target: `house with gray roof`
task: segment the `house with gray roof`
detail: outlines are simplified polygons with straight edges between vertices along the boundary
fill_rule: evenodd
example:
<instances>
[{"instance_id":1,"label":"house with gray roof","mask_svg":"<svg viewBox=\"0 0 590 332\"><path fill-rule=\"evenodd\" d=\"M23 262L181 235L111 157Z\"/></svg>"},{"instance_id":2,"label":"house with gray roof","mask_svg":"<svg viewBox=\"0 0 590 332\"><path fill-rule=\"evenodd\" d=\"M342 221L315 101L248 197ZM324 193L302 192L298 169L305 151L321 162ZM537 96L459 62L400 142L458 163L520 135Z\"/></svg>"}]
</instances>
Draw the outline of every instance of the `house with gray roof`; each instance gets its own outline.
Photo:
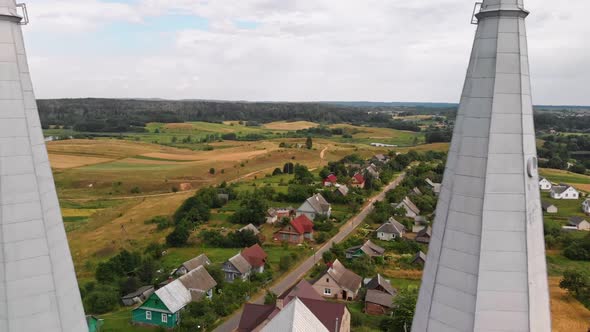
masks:
<instances>
[{"instance_id":1,"label":"house with gray roof","mask_svg":"<svg viewBox=\"0 0 590 332\"><path fill-rule=\"evenodd\" d=\"M378 275L373 278L366 284L366 288L369 290L377 290L383 292L385 292L393 296L397 295L398 291L394 288L391 286L390 281L385 279L380 274L376 274Z\"/></svg>"},{"instance_id":2,"label":"house with gray roof","mask_svg":"<svg viewBox=\"0 0 590 332\"><path fill-rule=\"evenodd\" d=\"M425 253L421 251L420 251L418 252L417 252L411 262L411 264L423 266L424 265L426 261L426 257L427 257Z\"/></svg>"},{"instance_id":3,"label":"house with gray roof","mask_svg":"<svg viewBox=\"0 0 590 332\"><path fill-rule=\"evenodd\" d=\"M406 196L400 203L394 205L396 209L402 208L406 211L405 216L408 217L413 218L419 215L420 213L420 209L412 202L410 198Z\"/></svg>"},{"instance_id":4,"label":"house with gray roof","mask_svg":"<svg viewBox=\"0 0 590 332\"><path fill-rule=\"evenodd\" d=\"M343 196L347 196L349 192L349 188L345 185L339 185L335 191L335 193L340 195Z\"/></svg>"},{"instance_id":5,"label":"house with gray roof","mask_svg":"<svg viewBox=\"0 0 590 332\"><path fill-rule=\"evenodd\" d=\"M150 285L141 287L135 291L121 297L121 302L126 306L132 306L141 303L147 299L150 295L154 293L155 290L153 285Z\"/></svg>"},{"instance_id":6,"label":"house with gray roof","mask_svg":"<svg viewBox=\"0 0 590 332\"><path fill-rule=\"evenodd\" d=\"M416 236L415 241L420 243L429 244L432 234L432 228L429 226L427 226L427 227L418 232Z\"/></svg>"},{"instance_id":7,"label":"house with gray roof","mask_svg":"<svg viewBox=\"0 0 590 332\"><path fill-rule=\"evenodd\" d=\"M183 275L199 267L200 266L207 266L211 264L211 262L208 257L204 254L201 254L183 263L175 272L176 275L179 276Z\"/></svg>"},{"instance_id":8,"label":"house with gray roof","mask_svg":"<svg viewBox=\"0 0 590 332\"><path fill-rule=\"evenodd\" d=\"M546 201L542 201L542 207L543 211L547 213L554 214L558 212L558 210L557 206Z\"/></svg>"},{"instance_id":9,"label":"house with gray roof","mask_svg":"<svg viewBox=\"0 0 590 332\"><path fill-rule=\"evenodd\" d=\"M590 222L583 217L577 216L573 216L568 219L568 225L576 230L583 231L590 231Z\"/></svg>"},{"instance_id":10,"label":"house with gray roof","mask_svg":"<svg viewBox=\"0 0 590 332\"><path fill-rule=\"evenodd\" d=\"M580 194L578 190L576 190L573 186L566 184L561 184L553 186L552 187L550 191L550 197L554 199L558 199L575 200L579 199Z\"/></svg>"},{"instance_id":11,"label":"house with gray roof","mask_svg":"<svg viewBox=\"0 0 590 332\"><path fill-rule=\"evenodd\" d=\"M412 227L412 231L413 233L417 233L425 228L429 225L429 223L426 217L422 216L418 216L414 217L414 223Z\"/></svg>"},{"instance_id":12,"label":"house with gray roof","mask_svg":"<svg viewBox=\"0 0 590 332\"><path fill-rule=\"evenodd\" d=\"M392 217L388 221L379 227L376 231L376 237L381 240L388 241L394 240L394 239L403 237L406 231L406 227L400 223Z\"/></svg>"},{"instance_id":13,"label":"house with gray roof","mask_svg":"<svg viewBox=\"0 0 590 332\"><path fill-rule=\"evenodd\" d=\"M356 298L361 287L362 281L362 277L347 269L339 260L335 260L332 264L329 265L329 269L319 278L313 283L313 288L323 296L322 297L346 300L350 301Z\"/></svg>"},{"instance_id":14,"label":"house with gray roof","mask_svg":"<svg viewBox=\"0 0 590 332\"><path fill-rule=\"evenodd\" d=\"M385 254L385 249L375 244L368 239L364 244L356 246L351 247L346 250L346 258L350 259L366 255L371 258L376 257L381 257Z\"/></svg>"},{"instance_id":15,"label":"house with gray roof","mask_svg":"<svg viewBox=\"0 0 590 332\"><path fill-rule=\"evenodd\" d=\"M311 220L314 220L318 216L323 216L330 217L332 209L331 206L322 195L318 193L307 199L297 210L297 216L304 214Z\"/></svg>"},{"instance_id":16,"label":"house with gray roof","mask_svg":"<svg viewBox=\"0 0 590 332\"><path fill-rule=\"evenodd\" d=\"M232 282L236 279L247 280L250 275L252 271L252 267L248 261L239 253L238 253L223 264L221 269L225 275L225 280L228 282Z\"/></svg>"},{"instance_id":17,"label":"house with gray roof","mask_svg":"<svg viewBox=\"0 0 590 332\"><path fill-rule=\"evenodd\" d=\"M365 313L372 315L384 315L392 311L393 305L393 301L394 297L390 294L373 289L369 289L366 293L365 298Z\"/></svg>"}]
</instances>

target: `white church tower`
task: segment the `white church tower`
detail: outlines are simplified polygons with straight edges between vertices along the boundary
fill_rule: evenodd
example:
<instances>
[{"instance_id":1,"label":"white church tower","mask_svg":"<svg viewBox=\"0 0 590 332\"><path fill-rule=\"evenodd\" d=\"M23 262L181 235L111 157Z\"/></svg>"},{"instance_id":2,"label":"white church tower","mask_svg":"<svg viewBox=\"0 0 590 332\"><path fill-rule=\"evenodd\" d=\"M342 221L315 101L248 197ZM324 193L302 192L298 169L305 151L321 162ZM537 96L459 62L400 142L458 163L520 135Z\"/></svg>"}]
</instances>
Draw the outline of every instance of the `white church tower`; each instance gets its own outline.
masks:
<instances>
[{"instance_id":1,"label":"white church tower","mask_svg":"<svg viewBox=\"0 0 590 332\"><path fill-rule=\"evenodd\" d=\"M523 6L523 0L484 0L480 10L476 15L478 26L464 86L439 200L412 330L416 332L479 331L549 332L551 328L542 216L538 183L537 164L525 22L528 13Z\"/></svg>"},{"instance_id":2,"label":"white church tower","mask_svg":"<svg viewBox=\"0 0 590 332\"><path fill-rule=\"evenodd\" d=\"M77 332L88 330L85 319L72 259L68 245L47 152L40 124L23 41L21 26L27 20L17 14L17 7L14 0L0 0L0 332L66 331Z\"/></svg>"}]
</instances>

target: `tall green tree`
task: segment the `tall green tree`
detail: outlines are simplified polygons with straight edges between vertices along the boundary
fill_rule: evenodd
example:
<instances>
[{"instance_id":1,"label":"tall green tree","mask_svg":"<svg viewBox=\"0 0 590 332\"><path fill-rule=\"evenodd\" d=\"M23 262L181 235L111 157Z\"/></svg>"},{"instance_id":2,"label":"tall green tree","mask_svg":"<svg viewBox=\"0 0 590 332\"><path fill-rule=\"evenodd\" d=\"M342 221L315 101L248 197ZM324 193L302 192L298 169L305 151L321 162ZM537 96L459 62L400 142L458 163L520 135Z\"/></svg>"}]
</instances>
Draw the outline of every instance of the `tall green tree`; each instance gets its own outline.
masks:
<instances>
[{"instance_id":1,"label":"tall green tree","mask_svg":"<svg viewBox=\"0 0 590 332\"><path fill-rule=\"evenodd\" d=\"M313 142L311 136L308 136L305 145L306 143L306 148L308 149L312 149L313 145Z\"/></svg>"}]
</instances>

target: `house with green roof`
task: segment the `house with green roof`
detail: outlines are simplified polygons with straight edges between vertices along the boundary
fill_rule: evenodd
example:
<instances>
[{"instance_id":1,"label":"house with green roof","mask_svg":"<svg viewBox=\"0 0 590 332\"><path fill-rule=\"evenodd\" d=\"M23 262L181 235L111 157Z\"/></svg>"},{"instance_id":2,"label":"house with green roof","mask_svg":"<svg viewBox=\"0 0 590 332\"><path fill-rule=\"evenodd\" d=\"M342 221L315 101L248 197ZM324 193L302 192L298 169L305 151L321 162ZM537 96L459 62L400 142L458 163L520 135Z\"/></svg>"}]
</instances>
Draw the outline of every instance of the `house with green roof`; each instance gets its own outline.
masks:
<instances>
[{"instance_id":1,"label":"house with green roof","mask_svg":"<svg viewBox=\"0 0 590 332\"><path fill-rule=\"evenodd\" d=\"M201 300L206 297L210 299L213 295L213 289L217 284L207 271L202 265L195 269L157 290L139 307L132 311L132 323L140 325L153 325L171 329L178 325L181 319L181 310L191 302L196 302Z\"/></svg>"}]
</instances>

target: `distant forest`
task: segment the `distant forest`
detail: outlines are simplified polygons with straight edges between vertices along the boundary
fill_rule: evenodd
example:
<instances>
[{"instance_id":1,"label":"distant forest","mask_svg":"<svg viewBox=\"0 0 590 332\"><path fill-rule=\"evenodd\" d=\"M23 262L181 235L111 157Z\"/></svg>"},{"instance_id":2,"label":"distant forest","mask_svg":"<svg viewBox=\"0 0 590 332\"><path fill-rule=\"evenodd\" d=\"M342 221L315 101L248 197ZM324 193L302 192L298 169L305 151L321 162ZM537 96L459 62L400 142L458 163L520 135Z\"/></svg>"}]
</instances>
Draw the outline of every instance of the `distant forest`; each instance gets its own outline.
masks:
<instances>
[{"instance_id":1,"label":"distant forest","mask_svg":"<svg viewBox=\"0 0 590 332\"><path fill-rule=\"evenodd\" d=\"M245 121L252 124L280 121L309 121L326 124L341 123L349 123L413 131L420 131L418 124L412 121L393 120L390 113L443 115L452 120L456 113L456 107L451 104L429 104L379 103L324 103L236 102L193 100L180 101L137 99L92 99L58 99L37 101L42 124L45 129L51 126L64 126L82 132L142 132L147 123L152 122L170 123L192 121L216 122L229 121ZM590 132L590 112L585 108L567 109L536 107L535 118L536 130L554 129L561 132ZM445 137L436 137L435 141L448 141L451 135L444 132Z\"/></svg>"},{"instance_id":2,"label":"distant forest","mask_svg":"<svg viewBox=\"0 0 590 332\"><path fill-rule=\"evenodd\" d=\"M286 103L198 101L136 100L114 99L58 99L54 100L37 100L41 121L44 128L54 125L70 127L76 131L95 132L124 132L143 131L146 123L153 122L169 123L191 121L219 122L226 121L247 121L251 123L266 123L276 121L309 121L327 124L338 123L349 123L371 125L404 130L421 131L417 124L409 121L392 120L391 112L403 112L411 110L405 107L394 107L390 106L374 107L349 106L326 103ZM452 114L456 109L429 110L429 114Z\"/></svg>"}]
</instances>

